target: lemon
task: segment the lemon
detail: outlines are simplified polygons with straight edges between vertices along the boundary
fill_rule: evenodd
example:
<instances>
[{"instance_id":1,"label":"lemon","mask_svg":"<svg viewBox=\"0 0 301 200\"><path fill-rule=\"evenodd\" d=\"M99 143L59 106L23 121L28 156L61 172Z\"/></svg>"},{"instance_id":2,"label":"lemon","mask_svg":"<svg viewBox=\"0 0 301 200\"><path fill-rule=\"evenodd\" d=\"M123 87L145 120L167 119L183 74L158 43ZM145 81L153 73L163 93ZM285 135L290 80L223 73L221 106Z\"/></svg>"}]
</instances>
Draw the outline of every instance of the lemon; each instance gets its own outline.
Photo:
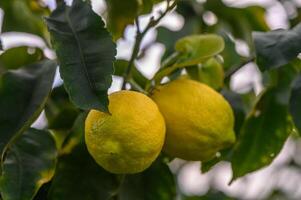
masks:
<instances>
[{"instance_id":1,"label":"lemon","mask_svg":"<svg viewBox=\"0 0 301 200\"><path fill-rule=\"evenodd\" d=\"M119 91L109 95L109 110L111 114L101 112L95 110L91 110L87 117L85 124L85 139L88 150L91 155L98 164L108 171L113 173L122 174L137 173L142 171L150 166L152 162L156 159L160 152L164 143L165 135L165 124L164 119L157 106L152 99L141 93L130 91Z\"/></svg>"},{"instance_id":2,"label":"lemon","mask_svg":"<svg viewBox=\"0 0 301 200\"><path fill-rule=\"evenodd\" d=\"M235 142L235 135L233 130L234 124L234 118L232 109L225 99L218 93L214 90L206 85L189 79L179 79L155 88L152 95L152 99L156 102L165 119L166 125L166 137L163 149L168 155L188 160L195 160L206 161L212 159L218 151L230 145Z\"/></svg>"}]
</instances>

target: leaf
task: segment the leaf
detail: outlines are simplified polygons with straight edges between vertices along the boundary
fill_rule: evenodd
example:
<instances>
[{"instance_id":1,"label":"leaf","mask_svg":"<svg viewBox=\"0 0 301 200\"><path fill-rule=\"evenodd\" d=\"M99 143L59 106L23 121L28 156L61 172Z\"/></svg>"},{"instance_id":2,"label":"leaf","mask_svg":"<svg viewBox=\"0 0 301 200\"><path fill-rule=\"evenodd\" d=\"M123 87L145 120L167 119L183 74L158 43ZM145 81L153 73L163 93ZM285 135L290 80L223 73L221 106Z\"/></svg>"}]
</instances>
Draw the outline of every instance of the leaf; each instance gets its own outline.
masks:
<instances>
[{"instance_id":1,"label":"leaf","mask_svg":"<svg viewBox=\"0 0 301 200\"><path fill-rule=\"evenodd\" d=\"M59 159L56 171L49 193L49 199L52 200L71 199L74 200L102 200L109 199L118 186L118 182L115 175L111 174L103 169L97 164L95 162L88 152L85 145L84 140L84 123L85 117L81 117L80 120L75 123L76 131L73 132L71 137L77 138L76 140L80 139L79 143L78 143L70 149L69 148L70 152L64 151L65 154L59 158Z\"/></svg>"},{"instance_id":2,"label":"leaf","mask_svg":"<svg viewBox=\"0 0 301 200\"><path fill-rule=\"evenodd\" d=\"M236 134L236 138L240 137L239 136L240 131L246 117L247 110L246 105L244 105L243 99L239 94L229 90L224 89L224 90L221 91L221 93L224 97L229 103L234 113L235 122L234 129L234 130Z\"/></svg>"},{"instance_id":3,"label":"leaf","mask_svg":"<svg viewBox=\"0 0 301 200\"><path fill-rule=\"evenodd\" d=\"M224 43L223 38L217 35L211 34L205 34L201 35L195 35L187 36L177 41L175 45L175 50L180 53L181 56L175 65L178 67L189 66L195 65L201 63L205 60L221 52L224 48Z\"/></svg>"},{"instance_id":4,"label":"leaf","mask_svg":"<svg viewBox=\"0 0 301 200\"><path fill-rule=\"evenodd\" d=\"M78 107L85 110L96 109L108 112L108 100L107 91L111 84L113 71L113 63L116 52L116 47L112 40L110 35L104 27L104 23L100 17L92 11L91 7L88 3L81 0L74 0L71 7L67 6L62 2L47 20L48 27L51 34L53 44L60 62L60 69L61 75L64 81L65 87L70 96L72 102Z\"/></svg>"},{"instance_id":5,"label":"leaf","mask_svg":"<svg viewBox=\"0 0 301 200\"><path fill-rule=\"evenodd\" d=\"M182 38L176 42L175 48L177 52L168 57L166 62L161 69L157 73L154 78L155 82L158 83L166 76L172 75L176 71L181 68L193 66L205 62L212 57L216 55L222 51L224 47L224 43L223 38L219 36L214 34L204 34L202 35L192 35Z\"/></svg>"},{"instance_id":6,"label":"leaf","mask_svg":"<svg viewBox=\"0 0 301 200\"><path fill-rule=\"evenodd\" d=\"M107 18L108 26L109 31L112 33L114 40L115 41L120 38L123 37L125 28L129 25L134 23L136 17L140 16L139 15L148 13L152 11L153 5L162 1L164 0L129 0L125 1L115 0L106 0L108 16Z\"/></svg>"},{"instance_id":7,"label":"leaf","mask_svg":"<svg viewBox=\"0 0 301 200\"><path fill-rule=\"evenodd\" d=\"M115 40L123 36L124 29L125 29L127 25L135 23L134 22L135 18L138 14L139 6L139 1L137 0L129 0L125 1L115 0L106 0L106 1L108 8L108 28L113 35Z\"/></svg>"},{"instance_id":8,"label":"leaf","mask_svg":"<svg viewBox=\"0 0 301 200\"><path fill-rule=\"evenodd\" d=\"M73 105L69 100L68 94L63 86L59 86L61 87L54 88L46 104L45 108L45 112L48 122L48 128L51 129L60 130L65 131L63 130L68 130L72 127L74 122L76 118L79 113L79 110L73 106Z\"/></svg>"},{"instance_id":9,"label":"leaf","mask_svg":"<svg viewBox=\"0 0 301 200\"><path fill-rule=\"evenodd\" d=\"M197 19L188 19L190 20L185 20L185 22L182 29L178 31L172 31L165 27L158 27L157 30L157 41L160 43L164 44L166 50L164 55L163 58L166 58L167 56L172 54L174 50L174 45L176 42L176 41L185 36L190 35L194 33L197 33L196 27L199 27L199 20Z\"/></svg>"},{"instance_id":10,"label":"leaf","mask_svg":"<svg viewBox=\"0 0 301 200\"><path fill-rule=\"evenodd\" d=\"M300 134L301 132L301 76L299 73L299 75L296 79L293 84L292 93L290 99L290 107L289 105L291 115L292 115L295 125L299 132Z\"/></svg>"},{"instance_id":11,"label":"leaf","mask_svg":"<svg viewBox=\"0 0 301 200\"><path fill-rule=\"evenodd\" d=\"M230 69L231 67L235 67L241 63L242 63L243 59L242 58L237 52L236 50L234 41L227 35L224 33L223 32L222 36L225 42L225 48L221 54L223 58L224 62L223 65L224 69Z\"/></svg>"},{"instance_id":12,"label":"leaf","mask_svg":"<svg viewBox=\"0 0 301 200\"><path fill-rule=\"evenodd\" d=\"M257 62L259 66L262 71L280 67L287 64L298 56L299 53L301 53L301 23L295 27L291 30L277 30L264 33L265 32L254 32L253 35L256 52L257 58Z\"/></svg>"},{"instance_id":13,"label":"leaf","mask_svg":"<svg viewBox=\"0 0 301 200\"><path fill-rule=\"evenodd\" d=\"M138 70L136 66L135 65L132 69L132 73L131 74L132 78L140 87L144 88L147 83L149 80ZM114 75L120 76L124 76L125 73L128 66L128 61L124 60L116 60L114 64L114 66L115 70Z\"/></svg>"},{"instance_id":14,"label":"leaf","mask_svg":"<svg viewBox=\"0 0 301 200\"><path fill-rule=\"evenodd\" d=\"M49 132L33 129L29 129L24 132L8 150L4 163L2 165L2 174L0 178L0 189L3 199L8 200L29 200L33 198L43 184L51 180L54 174L57 154L55 143L52 136Z\"/></svg>"},{"instance_id":15,"label":"leaf","mask_svg":"<svg viewBox=\"0 0 301 200\"><path fill-rule=\"evenodd\" d=\"M16 69L22 66L26 65L31 64L42 59L43 57L43 53L41 49L37 48L33 48L25 46L19 46L21 47L17 47L6 50L3 54L0 55L0 67L2 67L5 69Z\"/></svg>"},{"instance_id":16,"label":"leaf","mask_svg":"<svg viewBox=\"0 0 301 200\"><path fill-rule=\"evenodd\" d=\"M43 21L43 17L49 13L48 9L41 6L37 1L33 0L1 0L0 6L4 11L4 17L2 31L7 32L13 31L30 33L38 35L46 39L48 38L47 29Z\"/></svg>"},{"instance_id":17,"label":"leaf","mask_svg":"<svg viewBox=\"0 0 301 200\"><path fill-rule=\"evenodd\" d=\"M259 169L271 163L276 156L280 151L285 141L292 131L292 125L291 120L288 114L288 107L290 92L289 86L293 76L290 75L292 68L289 64L281 68L274 73L277 74L277 81L271 86L261 95L259 100L241 128L241 132L234 150L231 161L233 170L233 180L248 173Z\"/></svg>"},{"instance_id":18,"label":"leaf","mask_svg":"<svg viewBox=\"0 0 301 200\"><path fill-rule=\"evenodd\" d=\"M56 63L49 60L44 60L44 61L30 65L18 70L8 71L0 77L0 150L1 154L6 145L16 137L26 130L39 115L41 112L45 104L52 87L52 85L56 69Z\"/></svg>"},{"instance_id":19,"label":"leaf","mask_svg":"<svg viewBox=\"0 0 301 200\"><path fill-rule=\"evenodd\" d=\"M152 166L143 172L138 174L130 175L126 175L125 179L121 187L119 195L119 200L152 200L156 199L161 200L167 200L174 199L176 195L174 178L167 165L162 161L160 157L152 165Z\"/></svg>"},{"instance_id":20,"label":"leaf","mask_svg":"<svg viewBox=\"0 0 301 200\"><path fill-rule=\"evenodd\" d=\"M216 90L222 87L224 83L224 73L222 65L214 58L211 58L203 64L186 68L188 75L193 79L208 85L214 89Z\"/></svg>"}]
</instances>

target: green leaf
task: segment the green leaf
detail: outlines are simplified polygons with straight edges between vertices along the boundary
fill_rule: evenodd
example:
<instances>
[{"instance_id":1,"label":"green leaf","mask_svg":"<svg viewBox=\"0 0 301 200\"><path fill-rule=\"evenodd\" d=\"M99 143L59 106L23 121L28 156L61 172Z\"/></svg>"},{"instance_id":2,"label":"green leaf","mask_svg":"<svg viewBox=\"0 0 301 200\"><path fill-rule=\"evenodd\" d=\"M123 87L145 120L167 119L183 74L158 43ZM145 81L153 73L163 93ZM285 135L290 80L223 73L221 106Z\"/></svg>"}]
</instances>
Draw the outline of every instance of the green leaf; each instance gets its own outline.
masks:
<instances>
[{"instance_id":1,"label":"green leaf","mask_svg":"<svg viewBox=\"0 0 301 200\"><path fill-rule=\"evenodd\" d=\"M53 89L45 107L45 112L48 122L48 127L49 129L62 130L68 130L72 127L75 120L80 111L76 108L73 105L69 100L69 97L64 87L62 86Z\"/></svg>"},{"instance_id":2,"label":"green leaf","mask_svg":"<svg viewBox=\"0 0 301 200\"><path fill-rule=\"evenodd\" d=\"M300 134L301 132L301 75L299 75L296 79L293 84L292 93L290 99L290 112L293 118L295 124Z\"/></svg>"},{"instance_id":3,"label":"green leaf","mask_svg":"<svg viewBox=\"0 0 301 200\"><path fill-rule=\"evenodd\" d=\"M24 131L25 131L40 114L46 102L51 89L56 69L56 63L49 60L45 60L41 62L33 64L21 69L12 71L8 71L0 77L0 152L2 153L7 144Z\"/></svg>"},{"instance_id":4,"label":"green leaf","mask_svg":"<svg viewBox=\"0 0 301 200\"><path fill-rule=\"evenodd\" d=\"M135 65L132 69L132 73L131 74L132 78L140 87L144 88L147 83L149 80L138 70L136 66ZM120 76L124 76L124 75L126 72L128 65L129 62L125 60L116 60L114 64L114 66L115 70L114 75Z\"/></svg>"},{"instance_id":5,"label":"green leaf","mask_svg":"<svg viewBox=\"0 0 301 200\"><path fill-rule=\"evenodd\" d=\"M139 6L139 1L137 0L129 0L125 1L115 0L106 0L106 1L108 8L108 28L113 35L115 40L123 36L124 29L125 29L127 25L135 23L134 22L135 18L138 14Z\"/></svg>"},{"instance_id":6,"label":"green leaf","mask_svg":"<svg viewBox=\"0 0 301 200\"><path fill-rule=\"evenodd\" d=\"M152 166L143 172L138 174L131 175L127 175L121 187L119 195L120 200L161 200L169 200L174 199L176 195L174 178L167 165L163 162L160 156L152 165Z\"/></svg>"},{"instance_id":7,"label":"green leaf","mask_svg":"<svg viewBox=\"0 0 301 200\"><path fill-rule=\"evenodd\" d=\"M17 47L6 50L3 54L0 55L0 68L2 67L5 69L15 69L25 65L31 64L42 59L43 57L43 52L42 50L38 48L34 48L25 46L19 46L21 47ZM32 52L32 53L30 52L31 50Z\"/></svg>"},{"instance_id":8,"label":"green leaf","mask_svg":"<svg viewBox=\"0 0 301 200\"><path fill-rule=\"evenodd\" d=\"M0 178L0 189L3 200L29 200L33 198L43 184L51 180L54 174L56 162L57 154L55 143L53 138L49 132L33 129L29 129L23 133L8 150L6 157L2 165L2 174Z\"/></svg>"},{"instance_id":9,"label":"green leaf","mask_svg":"<svg viewBox=\"0 0 301 200\"><path fill-rule=\"evenodd\" d=\"M43 17L49 13L48 9L41 6L37 1L33 0L1 0L0 6L4 11L4 18L3 23L2 32L16 31L21 32L25 32L34 34L38 35L47 39L48 37L47 29L43 21Z\"/></svg>"},{"instance_id":10,"label":"green leaf","mask_svg":"<svg viewBox=\"0 0 301 200\"><path fill-rule=\"evenodd\" d=\"M109 32L110 31L111 32L115 41L120 38L123 37L125 28L130 24L134 24L135 18L142 14L145 14L151 12L154 4L155 4L160 2L164 0L129 0L125 1L115 0L106 0L107 5L108 9L107 8L108 14L108 20L107 18Z\"/></svg>"},{"instance_id":11,"label":"green leaf","mask_svg":"<svg viewBox=\"0 0 301 200\"><path fill-rule=\"evenodd\" d=\"M208 85L209 86L216 90L222 87L224 82L224 73L222 65L214 58L211 58L203 64L186 68L188 75L193 79L201 82Z\"/></svg>"},{"instance_id":12,"label":"green leaf","mask_svg":"<svg viewBox=\"0 0 301 200\"><path fill-rule=\"evenodd\" d=\"M233 180L248 173L259 169L270 164L280 151L287 138L291 133L293 127L288 112L288 106L290 94L290 83L293 77L291 76L292 66L287 65L274 72L277 76L277 78L273 77L275 82L263 93L252 111L241 128L241 132L238 138L237 144L234 148L234 152L232 156Z\"/></svg>"},{"instance_id":13,"label":"green leaf","mask_svg":"<svg viewBox=\"0 0 301 200\"><path fill-rule=\"evenodd\" d=\"M201 63L205 60L220 53L224 48L224 43L223 38L217 35L213 34L204 34L202 35L195 35L187 36L177 41L175 45L175 50L180 53L180 57L176 63L175 65L178 67L189 66L195 65Z\"/></svg>"},{"instance_id":14,"label":"green leaf","mask_svg":"<svg viewBox=\"0 0 301 200\"><path fill-rule=\"evenodd\" d=\"M176 42L176 41L185 36L190 35L194 33L197 33L197 27L199 27L199 21L200 20L192 18L194 19L185 20L185 24L184 24L182 29L178 31L172 31L165 27L161 27L157 28L157 41L160 43L164 44L166 50L164 55L163 58L166 58L167 55L171 55L173 53L174 49L174 45Z\"/></svg>"},{"instance_id":15,"label":"green leaf","mask_svg":"<svg viewBox=\"0 0 301 200\"><path fill-rule=\"evenodd\" d=\"M74 200L102 200L109 199L118 187L118 182L115 175L111 174L103 169L97 164L95 162L88 152L85 145L84 140L84 123L85 117L80 117L76 122L74 132L71 133L70 138L76 138L77 142L76 145L69 148L70 152L64 151L65 154L60 157L58 163L55 175L49 193L49 199L52 200L71 199ZM74 142L70 139L69 145Z\"/></svg>"},{"instance_id":16,"label":"green leaf","mask_svg":"<svg viewBox=\"0 0 301 200\"><path fill-rule=\"evenodd\" d=\"M243 99L239 94L229 90L225 90L225 89L221 91L221 93L229 103L231 106L234 113L235 122L234 129L234 130L236 134L236 138L240 137L239 136L240 131L246 117L247 109L245 105L244 104Z\"/></svg>"},{"instance_id":17,"label":"green leaf","mask_svg":"<svg viewBox=\"0 0 301 200\"><path fill-rule=\"evenodd\" d=\"M241 56L238 54L236 50L234 41L228 36L224 33L222 35L223 39L224 37L225 44L225 48L221 54L223 58L224 62L223 65L225 70L226 69L230 69L231 67L235 67L240 64L243 60Z\"/></svg>"},{"instance_id":18,"label":"green leaf","mask_svg":"<svg viewBox=\"0 0 301 200\"><path fill-rule=\"evenodd\" d=\"M267 32L254 32L253 34L256 52L257 58L257 62L261 70L269 70L274 68L278 68L289 63L291 61L296 58L301 51L301 23L291 30L278 30Z\"/></svg>"},{"instance_id":19,"label":"green leaf","mask_svg":"<svg viewBox=\"0 0 301 200\"><path fill-rule=\"evenodd\" d=\"M116 47L112 40L110 35L104 27L104 23L100 17L92 11L91 7L88 3L81 0L74 0L71 7L67 6L62 2L47 20L48 27L51 33L53 44L60 62L60 69L61 75L64 81L65 87L73 103L78 107L85 110L96 109L104 111L108 111L108 100L107 91L111 84L113 71L113 63L116 52Z\"/></svg>"},{"instance_id":20,"label":"green leaf","mask_svg":"<svg viewBox=\"0 0 301 200\"><path fill-rule=\"evenodd\" d=\"M171 75L176 71L181 68L193 66L205 62L212 57L216 55L222 51L224 47L224 43L223 38L217 35L213 34L205 34L203 35L192 35L182 38L176 42L175 48L177 52L166 58L166 63L164 63L162 68L157 73L154 78L155 82L158 83L162 80L163 77Z\"/></svg>"}]
</instances>

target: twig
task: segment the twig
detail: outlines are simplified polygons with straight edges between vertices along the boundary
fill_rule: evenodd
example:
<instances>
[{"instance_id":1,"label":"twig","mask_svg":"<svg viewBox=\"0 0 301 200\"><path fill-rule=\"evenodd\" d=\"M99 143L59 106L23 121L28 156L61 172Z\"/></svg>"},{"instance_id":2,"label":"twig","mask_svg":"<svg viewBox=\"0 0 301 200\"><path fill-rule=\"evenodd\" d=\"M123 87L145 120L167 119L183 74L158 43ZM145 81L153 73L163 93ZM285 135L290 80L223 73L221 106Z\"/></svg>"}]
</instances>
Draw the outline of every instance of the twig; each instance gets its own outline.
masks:
<instances>
[{"instance_id":1,"label":"twig","mask_svg":"<svg viewBox=\"0 0 301 200\"><path fill-rule=\"evenodd\" d=\"M131 76L131 73L134 62L138 55L140 48L141 43L144 37L149 30L157 25L164 16L176 6L177 2L177 0L175 0L170 6L170 0L167 0L167 6L164 12L162 12L160 16L156 19L153 18L155 17L151 17L151 18L145 29L142 31L141 31L138 18L135 19L136 28L137 28L136 34L136 38L132 53L127 69L124 75L124 80L122 85L122 89L125 89L126 84L129 80Z\"/></svg>"}]
</instances>

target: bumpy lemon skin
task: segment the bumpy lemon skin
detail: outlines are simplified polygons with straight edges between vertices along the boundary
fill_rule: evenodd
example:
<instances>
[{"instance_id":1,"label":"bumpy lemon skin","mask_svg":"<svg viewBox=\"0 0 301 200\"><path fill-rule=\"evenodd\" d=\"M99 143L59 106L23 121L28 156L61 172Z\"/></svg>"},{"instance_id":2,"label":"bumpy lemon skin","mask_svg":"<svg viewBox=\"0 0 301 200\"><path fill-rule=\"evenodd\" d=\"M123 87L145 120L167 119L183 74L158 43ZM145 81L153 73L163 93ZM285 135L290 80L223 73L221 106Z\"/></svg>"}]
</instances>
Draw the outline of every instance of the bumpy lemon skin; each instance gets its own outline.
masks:
<instances>
[{"instance_id":1,"label":"bumpy lemon skin","mask_svg":"<svg viewBox=\"0 0 301 200\"><path fill-rule=\"evenodd\" d=\"M235 135L233 130L234 126L234 117L232 109L226 100L218 93L208 86L199 82L187 79L179 79L155 88L152 95L152 99L156 102L165 119L166 125L166 137L163 151L171 156L194 161L207 161L213 158L218 151L234 143L235 141Z\"/></svg>"},{"instance_id":2,"label":"bumpy lemon skin","mask_svg":"<svg viewBox=\"0 0 301 200\"><path fill-rule=\"evenodd\" d=\"M129 174L141 172L150 166L151 164L157 157L161 151L164 143L165 135L165 124L164 119L155 103L150 98L143 94L132 91L121 91L110 94L109 98L109 110L112 115L95 110L91 110L88 115L85 122L85 140L89 152L97 163L105 169L110 172L118 174Z\"/></svg>"}]
</instances>

